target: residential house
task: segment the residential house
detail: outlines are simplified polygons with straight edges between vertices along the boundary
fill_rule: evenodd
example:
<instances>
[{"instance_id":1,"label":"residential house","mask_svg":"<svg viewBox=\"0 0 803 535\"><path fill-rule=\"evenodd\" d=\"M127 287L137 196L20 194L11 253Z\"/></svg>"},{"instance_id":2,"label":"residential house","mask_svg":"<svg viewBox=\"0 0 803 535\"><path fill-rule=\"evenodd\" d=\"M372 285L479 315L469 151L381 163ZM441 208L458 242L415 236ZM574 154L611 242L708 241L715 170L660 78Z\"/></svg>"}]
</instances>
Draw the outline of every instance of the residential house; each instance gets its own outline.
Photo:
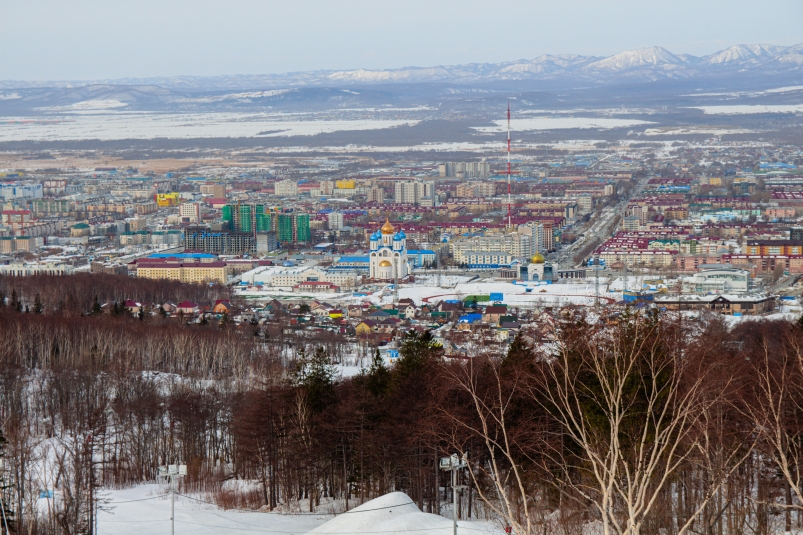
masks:
<instances>
[{"instance_id":1,"label":"residential house","mask_svg":"<svg viewBox=\"0 0 803 535\"><path fill-rule=\"evenodd\" d=\"M191 301L183 301L176 306L176 312L180 314L190 315L191 314L197 314L199 310L198 305Z\"/></svg>"},{"instance_id":2,"label":"residential house","mask_svg":"<svg viewBox=\"0 0 803 535\"><path fill-rule=\"evenodd\" d=\"M507 305L491 305L486 307L482 315L482 321L486 323L493 324L498 324L500 317L507 314Z\"/></svg>"},{"instance_id":3,"label":"residential house","mask_svg":"<svg viewBox=\"0 0 803 535\"><path fill-rule=\"evenodd\" d=\"M364 337L373 333L377 322L367 319L357 324L355 328L355 332L356 336Z\"/></svg>"}]
</instances>

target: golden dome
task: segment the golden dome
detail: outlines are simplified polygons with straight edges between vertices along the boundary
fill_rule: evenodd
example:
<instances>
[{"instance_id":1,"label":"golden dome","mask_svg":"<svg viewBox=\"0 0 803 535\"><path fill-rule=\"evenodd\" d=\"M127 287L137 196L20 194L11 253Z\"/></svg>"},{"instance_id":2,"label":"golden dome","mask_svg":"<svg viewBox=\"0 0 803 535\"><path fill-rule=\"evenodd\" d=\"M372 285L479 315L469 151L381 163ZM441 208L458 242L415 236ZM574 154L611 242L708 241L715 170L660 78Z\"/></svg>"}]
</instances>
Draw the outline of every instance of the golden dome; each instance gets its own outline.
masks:
<instances>
[{"instance_id":1,"label":"golden dome","mask_svg":"<svg viewBox=\"0 0 803 535\"><path fill-rule=\"evenodd\" d=\"M379 262L379 267L389 267L392 265L390 261L386 260L383 260Z\"/></svg>"},{"instance_id":2,"label":"golden dome","mask_svg":"<svg viewBox=\"0 0 803 535\"><path fill-rule=\"evenodd\" d=\"M385 223L381 228L381 233L387 235L393 234L395 231L395 229L392 224L389 223L389 219L388 221L387 218Z\"/></svg>"},{"instance_id":3,"label":"golden dome","mask_svg":"<svg viewBox=\"0 0 803 535\"><path fill-rule=\"evenodd\" d=\"M535 264L541 264L545 263L545 259L543 255L539 252L538 252L530 258L530 263Z\"/></svg>"}]
</instances>

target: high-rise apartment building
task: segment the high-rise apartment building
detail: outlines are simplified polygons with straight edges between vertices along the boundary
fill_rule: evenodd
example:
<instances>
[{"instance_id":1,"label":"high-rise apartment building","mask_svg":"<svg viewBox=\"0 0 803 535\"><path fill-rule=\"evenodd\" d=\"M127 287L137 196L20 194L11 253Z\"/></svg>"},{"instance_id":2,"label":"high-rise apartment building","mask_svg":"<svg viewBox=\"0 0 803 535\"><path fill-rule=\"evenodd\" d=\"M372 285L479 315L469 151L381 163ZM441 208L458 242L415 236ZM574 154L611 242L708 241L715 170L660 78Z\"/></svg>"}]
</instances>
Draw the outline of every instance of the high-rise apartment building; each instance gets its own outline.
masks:
<instances>
[{"instance_id":1,"label":"high-rise apartment building","mask_svg":"<svg viewBox=\"0 0 803 535\"><path fill-rule=\"evenodd\" d=\"M281 181L276 182L275 187L275 195L282 197L294 197L298 195L298 183L290 179L286 179Z\"/></svg>"},{"instance_id":2,"label":"high-rise apartment building","mask_svg":"<svg viewBox=\"0 0 803 535\"><path fill-rule=\"evenodd\" d=\"M279 242L284 243L302 243L311 241L310 220L309 214L301 213L279 213L277 219L277 237Z\"/></svg>"},{"instance_id":3,"label":"high-rise apartment building","mask_svg":"<svg viewBox=\"0 0 803 535\"><path fill-rule=\"evenodd\" d=\"M224 229L231 232L252 233L255 231L271 231L270 214L266 213L264 205L250 204L228 204L222 207L222 218Z\"/></svg>"},{"instance_id":4,"label":"high-rise apartment building","mask_svg":"<svg viewBox=\"0 0 803 535\"><path fill-rule=\"evenodd\" d=\"M483 161L478 162L449 162L439 165L439 177L445 177L468 178L488 178L490 175L490 163Z\"/></svg>"},{"instance_id":5,"label":"high-rise apartment building","mask_svg":"<svg viewBox=\"0 0 803 535\"><path fill-rule=\"evenodd\" d=\"M367 195L367 202L371 203L384 204L385 193L383 188L377 186L373 186L368 190Z\"/></svg>"},{"instance_id":6,"label":"high-rise apartment building","mask_svg":"<svg viewBox=\"0 0 803 535\"><path fill-rule=\"evenodd\" d=\"M196 229L187 229L185 236L185 248L189 250L200 251L207 253L238 255L248 253L256 253L256 240L254 236L250 234L221 232L223 233L216 233L210 232L206 229L194 228Z\"/></svg>"},{"instance_id":7,"label":"high-rise apartment building","mask_svg":"<svg viewBox=\"0 0 803 535\"><path fill-rule=\"evenodd\" d=\"M431 206L434 205L434 188L433 183L429 182L415 181L400 181L395 183L395 190L394 203L401 204L427 205Z\"/></svg>"},{"instance_id":8,"label":"high-rise apartment building","mask_svg":"<svg viewBox=\"0 0 803 535\"><path fill-rule=\"evenodd\" d=\"M198 203L188 202L180 205L180 215L182 222L194 224L200 222L200 206Z\"/></svg>"},{"instance_id":9,"label":"high-rise apartment building","mask_svg":"<svg viewBox=\"0 0 803 535\"><path fill-rule=\"evenodd\" d=\"M344 226L344 220L343 213L338 211L333 211L328 214L328 226L330 230L341 230Z\"/></svg>"}]
</instances>

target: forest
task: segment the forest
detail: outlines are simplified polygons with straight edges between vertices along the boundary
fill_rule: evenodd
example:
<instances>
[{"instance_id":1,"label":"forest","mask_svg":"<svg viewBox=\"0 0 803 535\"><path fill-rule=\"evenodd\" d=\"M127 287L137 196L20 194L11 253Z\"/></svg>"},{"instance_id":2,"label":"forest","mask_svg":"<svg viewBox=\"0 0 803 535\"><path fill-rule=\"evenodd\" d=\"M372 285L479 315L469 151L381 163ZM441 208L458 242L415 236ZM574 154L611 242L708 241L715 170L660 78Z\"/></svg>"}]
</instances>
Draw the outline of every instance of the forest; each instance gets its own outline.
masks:
<instances>
[{"instance_id":1,"label":"forest","mask_svg":"<svg viewBox=\"0 0 803 535\"><path fill-rule=\"evenodd\" d=\"M604 320L581 308L555 310L547 328L522 329L505 354L446 359L429 332L409 331L401 341L398 361L391 365L377 355L354 377L341 377L339 364L355 343L334 335L313 337L286 329L287 318L238 326L225 322L193 325L164 315L98 314L92 303L129 299L151 303L167 300L228 298L225 288L156 283L112 276L88 277L67 285L59 277L0 278L0 452L3 456L1 521L11 534L89 534L96 505L104 500L103 490L156 481L158 466L183 462L189 468L180 490L228 508L280 511L344 511L389 491L404 491L425 511L437 513L452 500L449 474L439 469L438 460L455 452L468 462L460 474L459 512L462 517L491 519L519 534L561 533L582 535L591 527L603 535L788 533L803 526L801 462L803 443L803 324L786 321L744 321L731 328L716 314L693 318L648 310L628 311ZM45 509L37 502L42 489L52 489L57 497Z\"/></svg>"}]
</instances>

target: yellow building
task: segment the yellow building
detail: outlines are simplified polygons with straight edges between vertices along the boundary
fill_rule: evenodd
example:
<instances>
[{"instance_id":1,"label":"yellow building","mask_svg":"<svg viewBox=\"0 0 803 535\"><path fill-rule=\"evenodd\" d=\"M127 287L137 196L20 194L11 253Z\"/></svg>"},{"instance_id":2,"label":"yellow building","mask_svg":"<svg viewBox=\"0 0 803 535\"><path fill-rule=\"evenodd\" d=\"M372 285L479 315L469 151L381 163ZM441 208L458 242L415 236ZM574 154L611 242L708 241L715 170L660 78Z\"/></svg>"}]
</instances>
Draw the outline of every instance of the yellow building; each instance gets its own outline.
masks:
<instances>
[{"instance_id":1,"label":"yellow building","mask_svg":"<svg viewBox=\"0 0 803 535\"><path fill-rule=\"evenodd\" d=\"M335 181L336 188L341 189L354 189L356 186L356 181L353 179L341 179Z\"/></svg>"},{"instance_id":2,"label":"yellow building","mask_svg":"<svg viewBox=\"0 0 803 535\"><path fill-rule=\"evenodd\" d=\"M156 202L159 207L165 207L178 206L180 199L180 195L176 192L171 193L161 194L156 194L155 197Z\"/></svg>"},{"instance_id":3,"label":"yellow building","mask_svg":"<svg viewBox=\"0 0 803 535\"><path fill-rule=\"evenodd\" d=\"M137 265L137 276L142 278L174 280L179 282L200 284L212 282L223 284L228 282L229 269L224 262L144 262Z\"/></svg>"}]
</instances>

